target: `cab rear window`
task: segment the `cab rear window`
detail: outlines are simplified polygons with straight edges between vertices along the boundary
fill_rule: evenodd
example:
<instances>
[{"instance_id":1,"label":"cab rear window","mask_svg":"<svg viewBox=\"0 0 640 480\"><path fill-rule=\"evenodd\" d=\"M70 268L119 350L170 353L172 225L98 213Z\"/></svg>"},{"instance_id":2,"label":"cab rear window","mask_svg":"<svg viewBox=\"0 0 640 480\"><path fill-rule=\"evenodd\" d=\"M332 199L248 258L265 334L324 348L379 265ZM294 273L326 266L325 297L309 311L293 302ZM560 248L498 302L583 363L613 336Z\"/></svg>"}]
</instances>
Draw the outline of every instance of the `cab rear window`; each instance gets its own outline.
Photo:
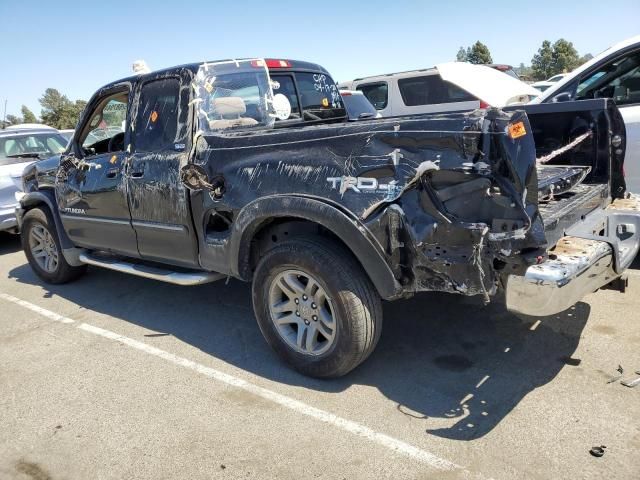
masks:
<instances>
[{"instance_id":1,"label":"cab rear window","mask_svg":"<svg viewBox=\"0 0 640 480\"><path fill-rule=\"evenodd\" d=\"M318 121L337 119L343 119L346 115L346 110L337 86L331 77L324 73L300 72L278 74L272 73L271 77L274 82L274 94L280 93L286 96L291 104L292 110L289 120Z\"/></svg>"},{"instance_id":2,"label":"cab rear window","mask_svg":"<svg viewBox=\"0 0 640 480\"><path fill-rule=\"evenodd\" d=\"M296 78L299 91L300 103L302 108L304 120L322 120L345 117L346 112L339 91L336 85L328 75L321 73L296 73Z\"/></svg>"}]
</instances>

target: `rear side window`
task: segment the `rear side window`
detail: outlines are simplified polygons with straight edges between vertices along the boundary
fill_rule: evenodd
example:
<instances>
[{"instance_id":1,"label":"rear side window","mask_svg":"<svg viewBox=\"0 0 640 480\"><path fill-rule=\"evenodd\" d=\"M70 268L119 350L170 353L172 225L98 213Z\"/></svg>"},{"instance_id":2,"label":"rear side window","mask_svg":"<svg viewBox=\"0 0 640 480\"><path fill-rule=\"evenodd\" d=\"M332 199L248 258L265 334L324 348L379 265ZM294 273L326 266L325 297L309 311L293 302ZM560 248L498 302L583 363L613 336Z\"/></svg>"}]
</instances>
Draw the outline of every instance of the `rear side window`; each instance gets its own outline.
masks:
<instances>
[{"instance_id":1,"label":"rear side window","mask_svg":"<svg viewBox=\"0 0 640 480\"><path fill-rule=\"evenodd\" d=\"M181 142L178 130L178 120L180 89L179 79L172 78L152 81L143 85L140 98L134 132L134 145L136 151L157 151L177 149L176 144Z\"/></svg>"},{"instance_id":2,"label":"rear side window","mask_svg":"<svg viewBox=\"0 0 640 480\"><path fill-rule=\"evenodd\" d=\"M339 118L344 118L346 113L338 88L331 77L323 73L308 73L296 72L296 80L304 121L325 120Z\"/></svg>"},{"instance_id":3,"label":"rear side window","mask_svg":"<svg viewBox=\"0 0 640 480\"><path fill-rule=\"evenodd\" d=\"M291 75L271 75L272 80L274 81L273 86L273 91L274 95L279 94L279 93L285 95L288 99L291 105L291 114L288 120L295 119L300 119L301 117L297 94L293 78Z\"/></svg>"},{"instance_id":4,"label":"rear side window","mask_svg":"<svg viewBox=\"0 0 640 480\"><path fill-rule=\"evenodd\" d=\"M388 86L386 82L378 82L374 83L361 84L356 87L357 90L361 91L373 106L378 110L382 110L386 108L388 103Z\"/></svg>"},{"instance_id":5,"label":"rear side window","mask_svg":"<svg viewBox=\"0 0 640 480\"><path fill-rule=\"evenodd\" d=\"M443 81L439 75L427 75L425 76L407 78L398 80L398 84L403 101L406 106L415 106L458 102L473 101L477 99L467 92L448 82Z\"/></svg>"}]
</instances>

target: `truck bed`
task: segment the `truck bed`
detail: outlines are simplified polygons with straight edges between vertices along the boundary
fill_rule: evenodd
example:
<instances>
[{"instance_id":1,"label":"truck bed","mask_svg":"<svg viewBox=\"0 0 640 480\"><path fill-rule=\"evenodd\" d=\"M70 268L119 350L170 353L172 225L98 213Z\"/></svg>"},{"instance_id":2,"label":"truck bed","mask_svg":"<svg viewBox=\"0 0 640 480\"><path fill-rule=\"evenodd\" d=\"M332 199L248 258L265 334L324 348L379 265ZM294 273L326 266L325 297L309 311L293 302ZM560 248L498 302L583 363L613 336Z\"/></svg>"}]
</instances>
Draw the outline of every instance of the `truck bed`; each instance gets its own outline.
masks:
<instances>
[{"instance_id":1,"label":"truck bed","mask_svg":"<svg viewBox=\"0 0 640 480\"><path fill-rule=\"evenodd\" d=\"M546 235L549 245L555 244L564 234L564 230L576 223L579 219L598 208L604 208L606 204L608 195L608 185L604 184L580 184L568 192L555 196L551 199L539 202L539 210L545 226Z\"/></svg>"}]
</instances>

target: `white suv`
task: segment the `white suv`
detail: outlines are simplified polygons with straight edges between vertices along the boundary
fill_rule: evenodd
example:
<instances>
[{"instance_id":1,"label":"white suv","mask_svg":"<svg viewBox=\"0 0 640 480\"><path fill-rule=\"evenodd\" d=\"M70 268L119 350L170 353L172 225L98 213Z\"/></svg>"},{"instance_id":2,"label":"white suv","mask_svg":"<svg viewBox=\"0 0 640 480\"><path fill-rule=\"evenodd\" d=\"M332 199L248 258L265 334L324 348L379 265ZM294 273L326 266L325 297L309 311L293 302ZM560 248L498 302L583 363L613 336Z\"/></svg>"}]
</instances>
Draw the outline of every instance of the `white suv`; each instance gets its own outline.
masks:
<instances>
[{"instance_id":1,"label":"white suv","mask_svg":"<svg viewBox=\"0 0 640 480\"><path fill-rule=\"evenodd\" d=\"M540 93L523 82L492 68L460 62L454 62L437 65L433 68L361 78L339 84L340 89L361 90L383 117L471 110L492 106L501 107L509 104L524 103Z\"/></svg>"}]
</instances>

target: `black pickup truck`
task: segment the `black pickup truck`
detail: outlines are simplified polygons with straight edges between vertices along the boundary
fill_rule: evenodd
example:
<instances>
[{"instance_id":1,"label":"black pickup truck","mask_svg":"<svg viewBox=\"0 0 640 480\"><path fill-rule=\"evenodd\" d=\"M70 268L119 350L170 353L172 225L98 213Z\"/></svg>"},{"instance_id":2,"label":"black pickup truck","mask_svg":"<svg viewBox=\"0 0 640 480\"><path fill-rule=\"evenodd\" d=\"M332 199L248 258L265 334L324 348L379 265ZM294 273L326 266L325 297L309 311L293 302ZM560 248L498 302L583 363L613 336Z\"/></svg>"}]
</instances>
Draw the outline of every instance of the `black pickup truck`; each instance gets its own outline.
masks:
<instances>
[{"instance_id":1,"label":"black pickup truck","mask_svg":"<svg viewBox=\"0 0 640 480\"><path fill-rule=\"evenodd\" d=\"M180 285L200 284L228 277L252 281L254 311L264 337L283 359L304 374L322 377L343 376L367 358L379 340L382 324L381 299L392 300L429 290L502 299L511 311L542 317L567 309L585 295L605 286L624 291L624 271L639 249L640 201L625 193L623 166L625 131L617 106L605 99L457 113L376 119L348 123L338 90L326 72L311 64L288 61L275 65L261 59L224 61L186 65L120 80L99 89L90 100L65 154L34 164L23 172L24 194L18 213L24 250L33 269L45 282L62 283L79 277L89 264ZM274 72L279 67L288 71L288 79Z\"/></svg>"}]
</instances>

